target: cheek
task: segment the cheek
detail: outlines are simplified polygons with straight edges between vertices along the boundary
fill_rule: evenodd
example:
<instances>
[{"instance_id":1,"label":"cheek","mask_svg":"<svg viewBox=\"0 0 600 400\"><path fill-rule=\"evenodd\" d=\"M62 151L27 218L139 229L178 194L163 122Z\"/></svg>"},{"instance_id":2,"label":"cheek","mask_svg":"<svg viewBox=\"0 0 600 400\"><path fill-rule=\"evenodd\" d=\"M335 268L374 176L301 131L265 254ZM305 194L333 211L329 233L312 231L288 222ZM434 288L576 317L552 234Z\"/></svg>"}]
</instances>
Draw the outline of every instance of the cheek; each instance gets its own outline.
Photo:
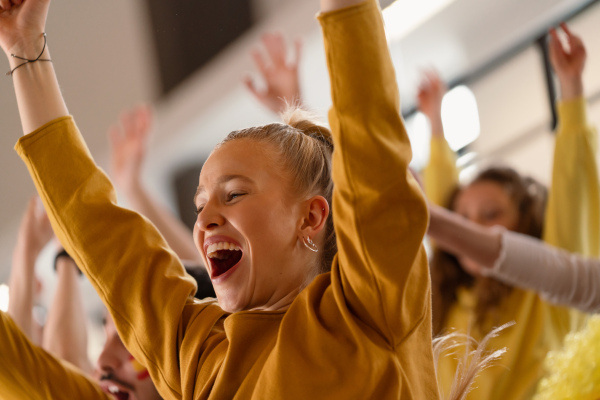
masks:
<instances>
[{"instance_id":1,"label":"cheek","mask_svg":"<svg viewBox=\"0 0 600 400\"><path fill-rule=\"evenodd\" d=\"M149 380L149 373L147 369L141 364L132 356L130 354L129 360L128 360L133 370L135 377L137 381L144 381Z\"/></svg>"}]
</instances>

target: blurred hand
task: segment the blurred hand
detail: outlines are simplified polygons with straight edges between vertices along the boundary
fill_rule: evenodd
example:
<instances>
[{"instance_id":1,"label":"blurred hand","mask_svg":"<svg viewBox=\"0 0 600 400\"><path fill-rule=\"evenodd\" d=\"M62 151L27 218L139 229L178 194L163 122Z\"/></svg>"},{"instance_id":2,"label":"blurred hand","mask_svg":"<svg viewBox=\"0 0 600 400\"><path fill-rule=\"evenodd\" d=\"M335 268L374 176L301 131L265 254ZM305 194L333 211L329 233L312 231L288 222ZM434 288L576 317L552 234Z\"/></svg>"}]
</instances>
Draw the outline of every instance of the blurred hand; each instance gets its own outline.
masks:
<instances>
[{"instance_id":1,"label":"blurred hand","mask_svg":"<svg viewBox=\"0 0 600 400\"><path fill-rule=\"evenodd\" d=\"M27 205L27 209L22 219L18 236L18 248L31 256L37 257L41 251L53 236L53 231L49 220L44 209L40 199L37 197L32 197Z\"/></svg>"},{"instance_id":2,"label":"blurred hand","mask_svg":"<svg viewBox=\"0 0 600 400\"><path fill-rule=\"evenodd\" d=\"M560 81L562 91L561 92L563 99L568 99L577 97L583 95L582 75L587 55L586 50L581 39L570 31L566 24L562 23L561 27L566 36L568 46L564 46L560 39L556 30L551 28L550 32L549 46L549 54L551 63Z\"/></svg>"},{"instance_id":3,"label":"blurred hand","mask_svg":"<svg viewBox=\"0 0 600 400\"><path fill-rule=\"evenodd\" d=\"M43 45L42 34L45 30L46 20L50 3L50 0L0 0L0 45L8 57L13 53L25 57L36 57L41 50Z\"/></svg>"},{"instance_id":4,"label":"blurred hand","mask_svg":"<svg viewBox=\"0 0 600 400\"><path fill-rule=\"evenodd\" d=\"M118 124L112 126L109 131L109 138L111 145L111 173L112 177L119 189L126 191L139 187L142 164L145 158L148 137L152 124L153 117L151 108L147 106L143 105L128 111L123 112L121 116Z\"/></svg>"},{"instance_id":5,"label":"blurred hand","mask_svg":"<svg viewBox=\"0 0 600 400\"><path fill-rule=\"evenodd\" d=\"M263 35L261 40L269 59L267 63L264 58L260 50L256 49L251 53L259 71L266 85L266 90L258 90L253 81L249 76L245 77L244 82L252 94L262 103L268 108L276 113L282 112L285 108L286 104L301 103L298 70L301 54L302 44L300 40L296 40L295 45L295 56L293 62L287 62L287 56L288 50L282 34L278 33L268 33Z\"/></svg>"},{"instance_id":6,"label":"blurred hand","mask_svg":"<svg viewBox=\"0 0 600 400\"><path fill-rule=\"evenodd\" d=\"M428 118L431 125L432 136L443 136L444 135L441 116L442 102L443 98L447 91L447 88L445 84L441 79L436 70L423 70L421 82L418 89L417 102L418 109Z\"/></svg>"},{"instance_id":7,"label":"blurred hand","mask_svg":"<svg viewBox=\"0 0 600 400\"><path fill-rule=\"evenodd\" d=\"M442 99L447 91L447 88L445 84L440 78L438 74L435 70L426 70L422 72L422 77L418 91L418 98L417 96L419 110L430 119L437 118L441 116Z\"/></svg>"}]
</instances>

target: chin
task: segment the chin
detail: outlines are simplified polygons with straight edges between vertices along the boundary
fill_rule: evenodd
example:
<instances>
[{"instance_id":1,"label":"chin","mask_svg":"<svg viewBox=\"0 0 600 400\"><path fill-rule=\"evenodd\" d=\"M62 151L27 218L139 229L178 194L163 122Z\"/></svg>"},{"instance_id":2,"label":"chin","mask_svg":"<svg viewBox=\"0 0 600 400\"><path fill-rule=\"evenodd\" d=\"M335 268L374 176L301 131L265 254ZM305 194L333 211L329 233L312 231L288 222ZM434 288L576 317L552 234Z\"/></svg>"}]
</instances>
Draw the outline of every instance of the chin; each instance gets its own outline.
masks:
<instances>
[{"instance_id":1,"label":"chin","mask_svg":"<svg viewBox=\"0 0 600 400\"><path fill-rule=\"evenodd\" d=\"M236 295L239 293L226 293L230 290L220 291L216 288L217 299L219 306L225 311L231 313L247 310L247 301L245 301L241 298Z\"/></svg>"}]
</instances>

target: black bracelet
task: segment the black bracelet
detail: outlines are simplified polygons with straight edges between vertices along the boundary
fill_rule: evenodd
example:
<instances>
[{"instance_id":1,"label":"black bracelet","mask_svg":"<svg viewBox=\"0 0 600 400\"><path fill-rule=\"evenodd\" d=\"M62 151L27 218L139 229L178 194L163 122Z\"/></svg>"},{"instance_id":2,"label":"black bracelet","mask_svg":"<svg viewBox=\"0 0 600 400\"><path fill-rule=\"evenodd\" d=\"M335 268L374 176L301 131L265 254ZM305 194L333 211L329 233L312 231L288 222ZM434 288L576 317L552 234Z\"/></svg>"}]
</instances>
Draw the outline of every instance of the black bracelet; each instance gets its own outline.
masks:
<instances>
[{"instance_id":1,"label":"black bracelet","mask_svg":"<svg viewBox=\"0 0 600 400\"><path fill-rule=\"evenodd\" d=\"M14 68L10 71L5 74L8 76L12 76L15 70L27 64L39 61L51 62L53 60L49 59L42 59L41 57L46 49L47 43L46 33L45 32L43 33L44 43L43 48L37 58L33 59L29 59L15 55L16 54L11 54L11 57L16 58L25 61Z\"/></svg>"},{"instance_id":2,"label":"black bracelet","mask_svg":"<svg viewBox=\"0 0 600 400\"><path fill-rule=\"evenodd\" d=\"M59 259L65 257L69 259L74 262L74 261L70 255L69 255L65 249L63 249L63 250L56 254L54 261L54 270L56 273L57 269L57 264ZM75 265L80 276L82 273L76 265Z\"/></svg>"}]
</instances>

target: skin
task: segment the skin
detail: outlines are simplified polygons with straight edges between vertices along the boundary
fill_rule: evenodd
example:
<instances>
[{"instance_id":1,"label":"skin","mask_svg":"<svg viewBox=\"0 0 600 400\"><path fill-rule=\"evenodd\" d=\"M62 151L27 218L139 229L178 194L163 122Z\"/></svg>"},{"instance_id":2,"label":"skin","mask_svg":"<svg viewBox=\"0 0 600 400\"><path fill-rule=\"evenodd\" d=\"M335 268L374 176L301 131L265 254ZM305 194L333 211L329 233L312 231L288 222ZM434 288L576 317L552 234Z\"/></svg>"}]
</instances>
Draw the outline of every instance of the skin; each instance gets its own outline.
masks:
<instances>
[{"instance_id":1,"label":"skin","mask_svg":"<svg viewBox=\"0 0 600 400\"><path fill-rule=\"evenodd\" d=\"M423 70L422 76L418 91L417 100L418 108L428 119L431 125L431 131L432 137L444 137L444 133L441 112L443 98L447 91L447 87L435 70Z\"/></svg>"},{"instance_id":2,"label":"skin","mask_svg":"<svg viewBox=\"0 0 600 400\"><path fill-rule=\"evenodd\" d=\"M509 230L516 230L519 222L519 213L516 205L502 186L496 183L487 181L482 181L471 184L461 191L454 202L454 211L466 219L486 227L491 227L497 225L502 226ZM464 269L473 276L480 276L482 267L481 264L465 256L459 256L459 261Z\"/></svg>"},{"instance_id":3,"label":"skin","mask_svg":"<svg viewBox=\"0 0 600 400\"><path fill-rule=\"evenodd\" d=\"M289 104L301 104L301 98L298 69L301 58L302 41L296 40L294 44L294 60L289 62L287 59L288 51L285 40L282 34L278 33L267 33L262 36L261 41L267 55L267 59L264 58L263 54L258 48L252 52L252 56L263 81L265 85L265 90L259 90L250 76L245 77L244 82L249 91L266 107L275 113L283 112Z\"/></svg>"},{"instance_id":4,"label":"skin","mask_svg":"<svg viewBox=\"0 0 600 400\"><path fill-rule=\"evenodd\" d=\"M110 393L108 389L112 386L115 386L129 394L129 400L157 400L161 399L152 381L149 376L138 379L140 372L139 367L135 366L129 353L118 335L114 322L111 317L107 314L105 326L106 341L102 352L98 359L98 371L100 375L100 385L106 393Z\"/></svg>"},{"instance_id":5,"label":"skin","mask_svg":"<svg viewBox=\"0 0 600 400\"><path fill-rule=\"evenodd\" d=\"M198 212L198 218L194 228L194 239L210 273L220 306L226 311L255 310L286 310L299 293L316 274L320 254L308 250L303 243L304 237L310 237L321 249L326 218L329 213L329 205L322 196L302 197L295 192L290 174L286 171L274 145L247 139L239 139L224 144L215 150L205 164L200 175L199 186L195 201ZM218 236L224 241L236 243L242 248L243 258L225 275L214 278L215 271L206 254L205 241ZM227 180L231 176L238 177Z\"/></svg>"}]
</instances>

